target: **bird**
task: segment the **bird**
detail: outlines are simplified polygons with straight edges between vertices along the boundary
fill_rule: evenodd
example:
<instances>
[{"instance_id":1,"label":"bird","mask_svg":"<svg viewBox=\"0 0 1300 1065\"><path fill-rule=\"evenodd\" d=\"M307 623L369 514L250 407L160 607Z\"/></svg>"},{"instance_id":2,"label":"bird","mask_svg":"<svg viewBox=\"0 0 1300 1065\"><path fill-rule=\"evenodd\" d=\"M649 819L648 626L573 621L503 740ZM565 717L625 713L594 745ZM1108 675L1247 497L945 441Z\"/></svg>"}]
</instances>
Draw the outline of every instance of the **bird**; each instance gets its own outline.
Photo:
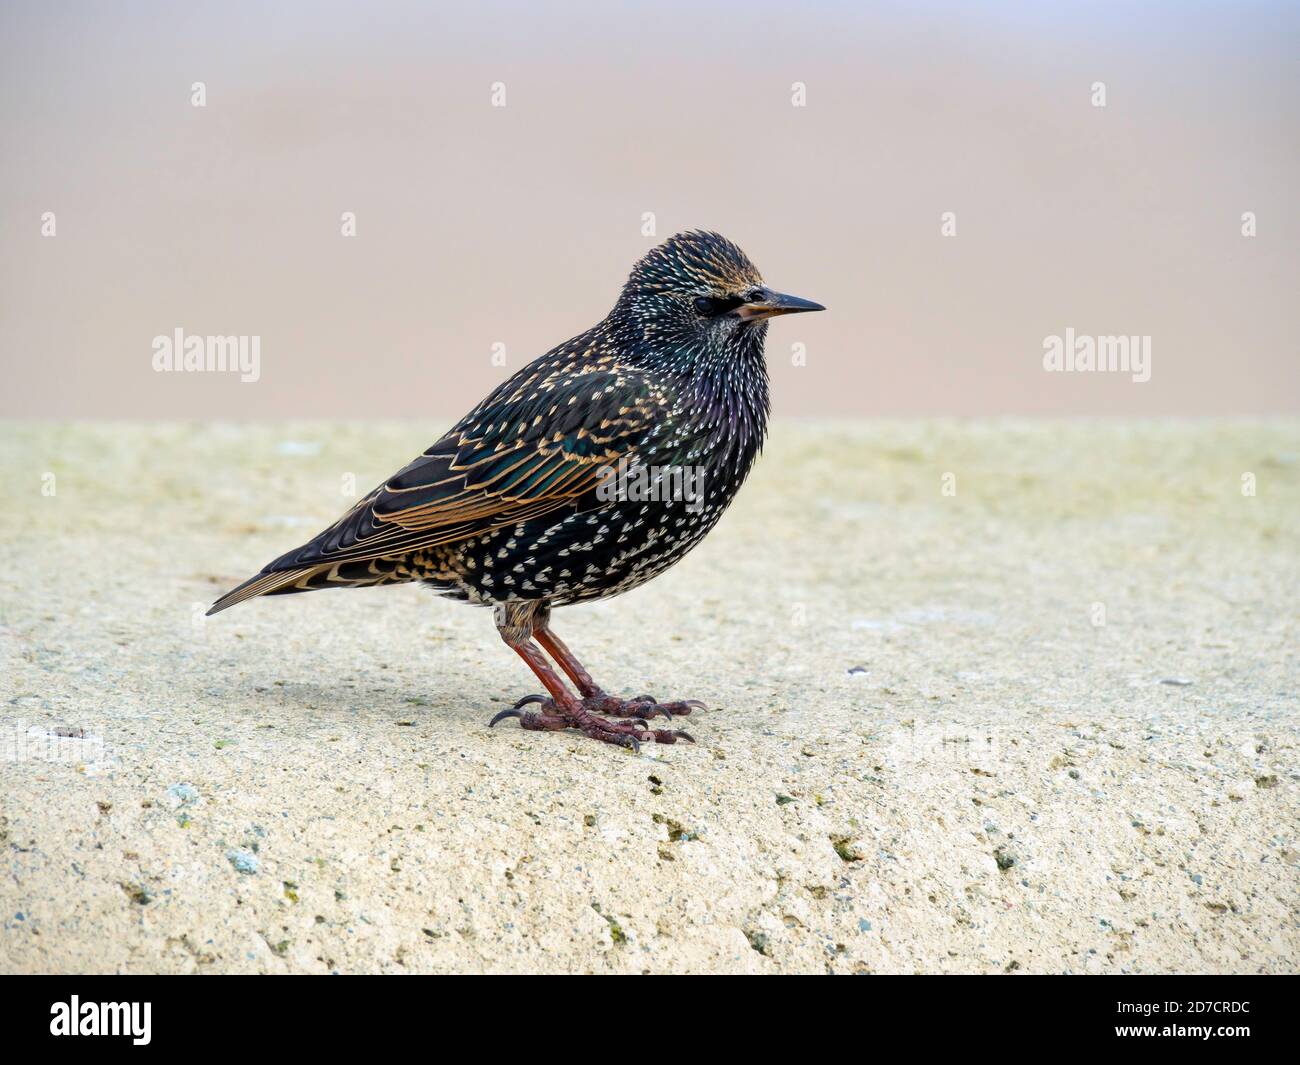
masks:
<instances>
[{"instance_id":1,"label":"bird","mask_svg":"<svg viewBox=\"0 0 1300 1065\"><path fill-rule=\"evenodd\" d=\"M552 629L553 609L610 598L638 587L678 562L713 528L747 478L766 438L771 403L764 348L770 318L825 309L820 303L771 290L741 248L716 232L692 230L677 234L648 251L633 267L610 313L598 324L534 360L509 377L433 444L311 540L273 560L254 576L214 601L208 616L250 599L324 589L420 582L445 598L493 609L499 637L525 662L547 693L525 696L492 718L489 727L514 717L526 731L571 731L639 752L641 742L696 741L682 729L649 727L657 717L672 722L705 705L695 698L660 702L651 694L622 699L606 693Z\"/></svg>"}]
</instances>

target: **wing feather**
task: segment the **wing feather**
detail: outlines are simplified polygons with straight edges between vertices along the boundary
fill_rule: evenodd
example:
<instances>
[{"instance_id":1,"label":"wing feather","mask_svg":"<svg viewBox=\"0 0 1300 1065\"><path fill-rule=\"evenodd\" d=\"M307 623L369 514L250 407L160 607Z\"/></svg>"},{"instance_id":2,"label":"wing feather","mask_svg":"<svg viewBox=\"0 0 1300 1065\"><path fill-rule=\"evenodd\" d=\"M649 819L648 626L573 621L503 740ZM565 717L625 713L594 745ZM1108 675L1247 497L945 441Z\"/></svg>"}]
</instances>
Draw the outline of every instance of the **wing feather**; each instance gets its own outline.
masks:
<instances>
[{"instance_id":1,"label":"wing feather","mask_svg":"<svg viewBox=\"0 0 1300 1065\"><path fill-rule=\"evenodd\" d=\"M634 370L616 367L566 376L559 371L529 392L510 380L436 444L356 504L348 513L310 542L280 557L263 570L263 575L411 552L471 537L591 501L603 468L626 457L632 460L662 422L671 401Z\"/></svg>"}]
</instances>

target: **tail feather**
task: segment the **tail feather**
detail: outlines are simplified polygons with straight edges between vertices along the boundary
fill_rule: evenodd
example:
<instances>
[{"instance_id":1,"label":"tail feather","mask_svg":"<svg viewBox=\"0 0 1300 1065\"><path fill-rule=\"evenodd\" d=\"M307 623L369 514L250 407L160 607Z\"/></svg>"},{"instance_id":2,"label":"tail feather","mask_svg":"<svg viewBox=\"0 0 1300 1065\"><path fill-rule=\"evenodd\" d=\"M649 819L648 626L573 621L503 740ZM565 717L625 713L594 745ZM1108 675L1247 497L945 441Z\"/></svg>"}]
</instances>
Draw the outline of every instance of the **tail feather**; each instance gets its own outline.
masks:
<instances>
[{"instance_id":1,"label":"tail feather","mask_svg":"<svg viewBox=\"0 0 1300 1065\"><path fill-rule=\"evenodd\" d=\"M352 562L337 562L272 572L265 570L219 597L206 612L207 617L252 598L264 595L290 594L330 587L350 587L371 586L416 579L402 558L386 559L382 558Z\"/></svg>"},{"instance_id":2,"label":"tail feather","mask_svg":"<svg viewBox=\"0 0 1300 1065\"><path fill-rule=\"evenodd\" d=\"M210 616L247 600L261 595L311 590L318 585L309 584L299 587L293 587L303 581L310 581L314 574L321 571L319 567L315 570L304 570L275 573L260 573L219 597L208 610L205 616Z\"/></svg>"}]
</instances>

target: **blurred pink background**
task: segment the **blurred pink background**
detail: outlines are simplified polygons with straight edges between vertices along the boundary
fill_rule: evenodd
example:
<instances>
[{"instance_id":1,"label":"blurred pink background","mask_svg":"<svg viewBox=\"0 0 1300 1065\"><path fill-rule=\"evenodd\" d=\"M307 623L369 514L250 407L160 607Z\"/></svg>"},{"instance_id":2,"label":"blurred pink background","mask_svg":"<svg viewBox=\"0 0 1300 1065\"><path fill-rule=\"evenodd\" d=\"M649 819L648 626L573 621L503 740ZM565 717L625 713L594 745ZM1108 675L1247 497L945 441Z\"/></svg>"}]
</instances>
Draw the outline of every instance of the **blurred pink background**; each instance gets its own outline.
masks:
<instances>
[{"instance_id":1,"label":"blurred pink background","mask_svg":"<svg viewBox=\"0 0 1300 1065\"><path fill-rule=\"evenodd\" d=\"M336 4L7 3L0 13L0 414L14 417L456 417L507 373L604 316L636 257L680 228L715 228L744 246L773 286L828 304L828 313L773 323L768 348L778 414L1177 415L1291 412L1300 408L1296 191L1300 186L1299 8L1279 3L1112 5L748 3L728 4ZM1048 374L1041 368L1045 336L1075 332L1151 336L1152 380L1136 385L1127 374ZM181 327L189 334L260 335L261 378L153 372L152 339ZM357 236L340 236L342 212L356 213ZM194 81L206 83L207 107L190 106ZM506 107L490 106L493 82L506 84ZM642 236L642 212L655 212L657 237ZM941 236L941 215L956 212L956 236ZM791 106L792 83L806 84L806 107ZM1241 236L1245 211L1257 215L1257 236ZM41 236L43 213L55 213L57 236ZM1107 107L1091 105L1096 81L1105 82ZM791 365L793 343L805 345L807 366ZM492 365L493 344L505 344L506 367Z\"/></svg>"}]
</instances>

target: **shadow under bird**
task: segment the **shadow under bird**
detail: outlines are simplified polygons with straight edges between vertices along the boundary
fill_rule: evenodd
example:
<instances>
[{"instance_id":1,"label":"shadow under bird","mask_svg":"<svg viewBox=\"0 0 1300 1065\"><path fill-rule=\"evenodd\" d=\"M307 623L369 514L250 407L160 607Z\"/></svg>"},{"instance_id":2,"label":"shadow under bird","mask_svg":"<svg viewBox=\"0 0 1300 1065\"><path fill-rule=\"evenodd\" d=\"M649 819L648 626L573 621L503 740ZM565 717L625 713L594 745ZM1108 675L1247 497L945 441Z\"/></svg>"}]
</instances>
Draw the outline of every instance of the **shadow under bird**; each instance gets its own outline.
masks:
<instances>
[{"instance_id":1,"label":"shadow under bird","mask_svg":"<svg viewBox=\"0 0 1300 1065\"><path fill-rule=\"evenodd\" d=\"M528 665L549 694L526 696L489 723L513 716L529 730L577 729L591 738L633 748L646 741L669 743L692 737L677 729L650 729L650 719L681 717L702 704L694 700L660 702L649 695L625 700L606 694L551 628L551 608L608 598L637 587L677 562L714 526L746 478L764 440L770 407L764 347L768 319L781 315L825 309L817 303L772 291L740 248L714 232L681 232L649 252L635 265L612 312L597 325L530 363L498 387L434 445L361 500L335 523L214 602L209 615L251 598L331 588L423 582L450 599L493 607L500 636ZM546 658L547 653L575 686L570 690Z\"/></svg>"}]
</instances>

